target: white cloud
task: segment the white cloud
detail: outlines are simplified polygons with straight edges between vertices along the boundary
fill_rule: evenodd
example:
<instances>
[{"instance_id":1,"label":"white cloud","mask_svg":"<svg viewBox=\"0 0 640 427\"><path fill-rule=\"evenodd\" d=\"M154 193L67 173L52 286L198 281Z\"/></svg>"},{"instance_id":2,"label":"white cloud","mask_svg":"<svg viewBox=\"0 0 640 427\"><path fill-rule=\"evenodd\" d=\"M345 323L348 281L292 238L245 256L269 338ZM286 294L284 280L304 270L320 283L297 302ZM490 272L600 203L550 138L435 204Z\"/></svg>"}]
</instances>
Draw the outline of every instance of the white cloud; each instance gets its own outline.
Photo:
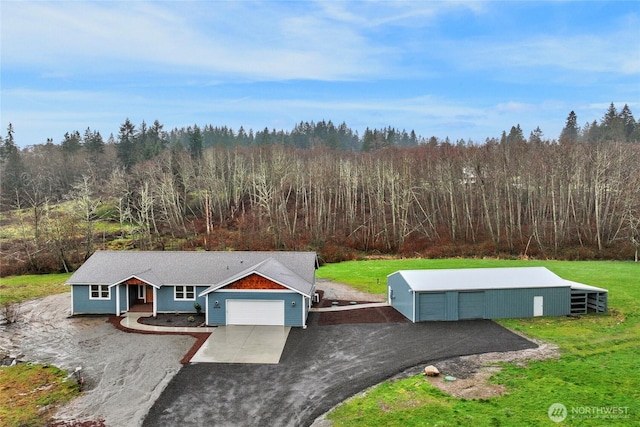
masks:
<instances>
[{"instance_id":1,"label":"white cloud","mask_svg":"<svg viewBox=\"0 0 640 427\"><path fill-rule=\"evenodd\" d=\"M188 74L206 74L223 75L228 78L273 80L302 79L332 80L368 76L380 71L382 64L379 58L381 50L372 45L354 29L334 21L315 16L309 11L299 15L282 8L265 7L261 4L214 2L209 3L75 2L41 3L36 1L3 4L2 33L3 62L9 66L22 65L36 66L49 76L65 72L78 74L141 71L153 72L178 71Z\"/></svg>"}]
</instances>

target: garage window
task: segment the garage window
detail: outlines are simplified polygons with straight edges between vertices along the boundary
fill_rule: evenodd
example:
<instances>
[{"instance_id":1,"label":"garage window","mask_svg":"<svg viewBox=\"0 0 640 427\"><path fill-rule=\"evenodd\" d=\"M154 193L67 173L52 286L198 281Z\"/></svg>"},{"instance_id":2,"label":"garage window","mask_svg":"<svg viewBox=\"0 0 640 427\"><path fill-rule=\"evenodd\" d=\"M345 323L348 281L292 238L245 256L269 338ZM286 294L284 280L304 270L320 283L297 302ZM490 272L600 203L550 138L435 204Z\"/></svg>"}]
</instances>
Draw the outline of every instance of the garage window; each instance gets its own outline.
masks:
<instances>
[{"instance_id":1,"label":"garage window","mask_svg":"<svg viewBox=\"0 0 640 427\"><path fill-rule=\"evenodd\" d=\"M195 300L195 287L193 286L175 286L175 300Z\"/></svg>"},{"instance_id":2,"label":"garage window","mask_svg":"<svg viewBox=\"0 0 640 427\"><path fill-rule=\"evenodd\" d=\"M95 300L110 300L110 289L108 285L90 285L90 299Z\"/></svg>"}]
</instances>

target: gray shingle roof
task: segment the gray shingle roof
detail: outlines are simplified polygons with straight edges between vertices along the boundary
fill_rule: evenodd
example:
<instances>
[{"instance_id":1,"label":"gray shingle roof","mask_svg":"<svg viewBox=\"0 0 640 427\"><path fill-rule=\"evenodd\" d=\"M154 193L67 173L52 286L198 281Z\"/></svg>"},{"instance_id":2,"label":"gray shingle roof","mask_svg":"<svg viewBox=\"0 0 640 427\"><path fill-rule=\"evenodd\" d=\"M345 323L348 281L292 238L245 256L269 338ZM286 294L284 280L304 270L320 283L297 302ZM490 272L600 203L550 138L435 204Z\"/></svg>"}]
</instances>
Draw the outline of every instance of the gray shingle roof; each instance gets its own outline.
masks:
<instances>
[{"instance_id":1,"label":"gray shingle roof","mask_svg":"<svg viewBox=\"0 0 640 427\"><path fill-rule=\"evenodd\" d=\"M203 295L224 287L236 281L255 273L293 290L300 292L309 297L313 289L313 284L307 281L285 266L274 258L269 258L261 262L248 268L241 272L213 285L200 294Z\"/></svg>"},{"instance_id":2,"label":"gray shingle roof","mask_svg":"<svg viewBox=\"0 0 640 427\"><path fill-rule=\"evenodd\" d=\"M141 251L97 251L68 279L67 284L100 284L113 285L132 277L136 277L156 286L173 285L188 285L213 286L249 270L259 268L259 272L274 280L288 282L282 284L308 296L314 284L317 259L315 252L257 252L233 251L229 252ZM278 262L266 263L270 258ZM286 267L279 271L279 266Z\"/></svg>"}]
</instances>

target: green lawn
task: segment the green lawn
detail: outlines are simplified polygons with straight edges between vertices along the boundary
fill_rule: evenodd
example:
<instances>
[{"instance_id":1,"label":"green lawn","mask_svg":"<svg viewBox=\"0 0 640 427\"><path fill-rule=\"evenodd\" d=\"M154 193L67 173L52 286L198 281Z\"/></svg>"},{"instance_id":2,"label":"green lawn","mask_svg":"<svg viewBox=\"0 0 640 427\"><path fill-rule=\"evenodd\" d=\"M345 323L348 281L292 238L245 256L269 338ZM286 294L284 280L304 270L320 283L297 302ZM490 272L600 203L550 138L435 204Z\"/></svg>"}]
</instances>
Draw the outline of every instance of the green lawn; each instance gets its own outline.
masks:
<instances>
[{"instance_id":1,"label":"green lawn","mask_svg":"<svg viewBox=\"0 0 640 427\"><path fill-rule=\"evenodd\" d=\"M564 278L608 289L610 313L587 315L577 319L568 317L501 320L501 324L526 335L558 344L562 353L560 359L530 362L526 368L507 363L491 380L507 387L508 395L482 400L464 400L449 396L427 383L422 376L381 384L362 397L355 398L337 408L328 417L339 426L440 426L471 425L478 426L621 425L640 425L640 283L640 265L628 262L585 262L490 260L429 260L409 259L351 262L323 266L318 272L318 277L344 282L367 292L386 293L386 275L401 269L440 268L545 266ZM551 423L546 411L554 403L561 403L567 407L568 417L560 424Z\"/></svg>"},{"instance_id":2,"label":"green lawn","mask_svg":"<svg viewBox=\"0 0 640 427\"><path fill-rule=\"evenodd\" d=\"M0 426L39 426L46 425L47 420L57 407L75 397L79 392L76 382L68 377L67 373L53 366L24 363L9 367L0 367L0 403ZM29 275L0 278L0 306L6 303L15 303L30 299L69 291L69 287L64 286L64 282L69 278L71 274L50 274L46 275Z\"/></svg>"},{"instance_id":3,"label":"green lawn","mask_svg":"<svg viewBox=\"0 0 640 427\"><path fill-rule=\"evenodd\" d=\"M0 367L0 421L0 425L5 426L36 427L45 425L48 418L54 413L56 408L72 399L80 393L77 382L64 371L52 366L27 363L23 363L10 367Z\"/></svg>"},{"instance_id":4,"label":"green lawn","mask_svg":"<svg viewBox=\"0 0 640 427\"><path fill-rule=\"evenodd\" d=\"M59 293L70 292L69 286L64 286L65 281L72 275L64 272L64 274L28 275L0 278L0 305L7 303L14 303L33 298L37 298Z\"/></svg>"}]
</instances>

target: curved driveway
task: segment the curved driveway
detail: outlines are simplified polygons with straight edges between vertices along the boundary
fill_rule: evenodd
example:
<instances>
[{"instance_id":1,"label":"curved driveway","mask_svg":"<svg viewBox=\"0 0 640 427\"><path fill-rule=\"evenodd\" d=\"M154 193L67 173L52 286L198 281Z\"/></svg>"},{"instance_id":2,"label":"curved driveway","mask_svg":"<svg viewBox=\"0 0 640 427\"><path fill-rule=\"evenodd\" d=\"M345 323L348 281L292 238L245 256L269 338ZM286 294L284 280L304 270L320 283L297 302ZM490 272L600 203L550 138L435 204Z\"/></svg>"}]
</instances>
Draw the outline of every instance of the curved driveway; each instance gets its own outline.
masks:
<instances>
[{"instance_id":1,"label":"curved driveway","mask_svg":"<svg viewBox=\"0 0 640 427\"><path fill-rule=\"evenodd\" d=\"M418 323L352 324L317 326L318 313L310 313L308 329L292 328L279 365L213 364L192 364L184 366L172 380L152 407L142 426L297 426L308 426L319 416L350 396L415 366L457 356L489 352L519 350L537 347L533 343L488 320Z\"/></svg>"}]
</instances>

